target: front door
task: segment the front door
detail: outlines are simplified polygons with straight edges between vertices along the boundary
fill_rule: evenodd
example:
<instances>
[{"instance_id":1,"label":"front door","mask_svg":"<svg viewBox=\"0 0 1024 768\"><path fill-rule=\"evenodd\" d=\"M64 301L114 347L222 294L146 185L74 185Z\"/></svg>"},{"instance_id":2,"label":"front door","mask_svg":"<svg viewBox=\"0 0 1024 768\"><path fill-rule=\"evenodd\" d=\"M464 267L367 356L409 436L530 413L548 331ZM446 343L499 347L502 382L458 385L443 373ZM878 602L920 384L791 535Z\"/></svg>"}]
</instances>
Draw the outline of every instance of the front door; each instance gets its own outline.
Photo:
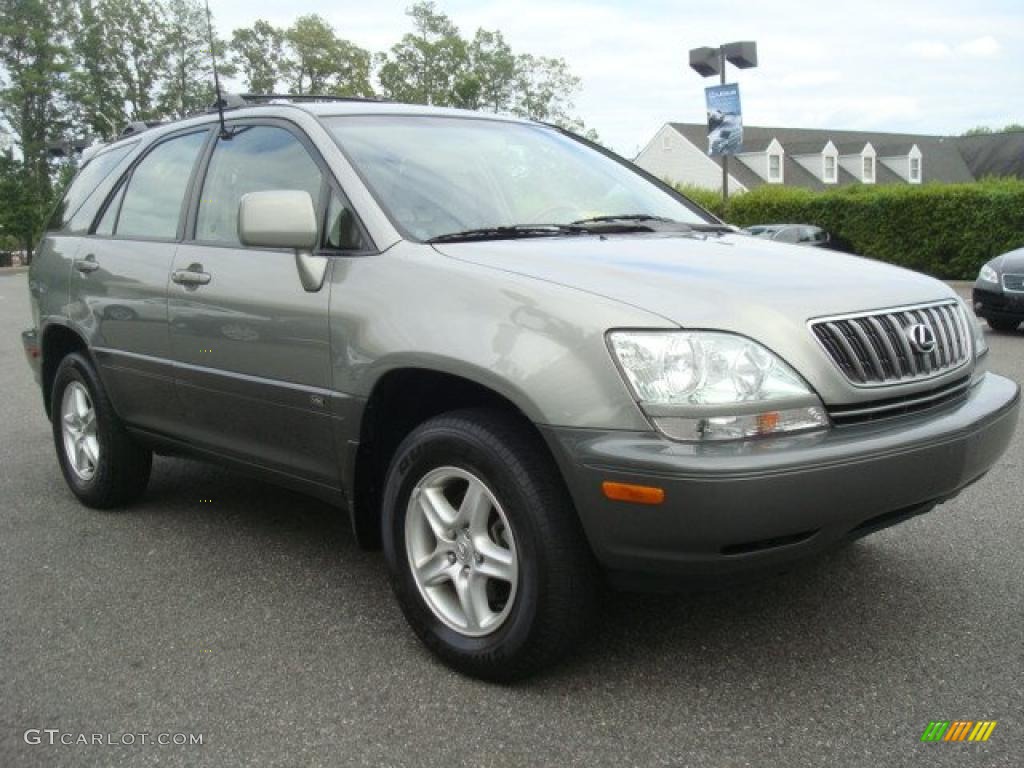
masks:
<instances>
[{"instance_id":1,"label":"front door","mask_svg":"<svg viewBox=\"0 0 1024 768\"><path fill-rule=\"evenodd\" d=\"M281 472L337 488L339 475L332 434L330 385L331 377L328 314L329 280L319 292L306 292L300 282L293 251L242 248L237 231L239 201L245 193L268 190L308 190L318 208L325 177L299 134L280 124L235 124L231 136L218 139L209 160L194 216L194 237L181 244L175 253L168 305L172 354L176 360L177 388L185 413L183 436L201 446Z\"/></svg>"}]
</instances>

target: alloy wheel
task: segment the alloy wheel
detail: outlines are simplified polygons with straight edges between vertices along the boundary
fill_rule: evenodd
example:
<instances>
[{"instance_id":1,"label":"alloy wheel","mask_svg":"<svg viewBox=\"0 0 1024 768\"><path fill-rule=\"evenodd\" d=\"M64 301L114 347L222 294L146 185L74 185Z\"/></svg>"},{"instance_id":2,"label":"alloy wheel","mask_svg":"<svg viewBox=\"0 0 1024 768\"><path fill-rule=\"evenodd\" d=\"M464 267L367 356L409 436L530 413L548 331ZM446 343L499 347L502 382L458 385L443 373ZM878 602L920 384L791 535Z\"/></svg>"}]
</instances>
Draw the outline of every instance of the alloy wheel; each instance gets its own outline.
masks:
<instances>
[{"instance_id":1,"label":"alloy wheel","mask_svg":"<svg viewBox=\"0 0 1024 768\"><path fill-rule=\"evenodd\" d=\"M69 465L80 480L89 481L95 476L100 457L100 447L97 432L96 415L92 400L86 387L77 381L71 381L64 390L61 408L62 430L64 449Z\"/></svg>"},{"instance_id":2,"label":"alloy wheel","mask_svg":"<svg viewBox=\"0 0 1024 768\"><path fill-rule=\"evenodd\" d=\"M518 556L512 531L507 518L495 495L479 477L463 469L447 466L431 470L413 488L408 504L405 523L405 539L408 561L415 582L428 607L445 625L466 636L479 637L495 632L509 616L515 599L518 579Z\"/></svg>"}]
</instances>

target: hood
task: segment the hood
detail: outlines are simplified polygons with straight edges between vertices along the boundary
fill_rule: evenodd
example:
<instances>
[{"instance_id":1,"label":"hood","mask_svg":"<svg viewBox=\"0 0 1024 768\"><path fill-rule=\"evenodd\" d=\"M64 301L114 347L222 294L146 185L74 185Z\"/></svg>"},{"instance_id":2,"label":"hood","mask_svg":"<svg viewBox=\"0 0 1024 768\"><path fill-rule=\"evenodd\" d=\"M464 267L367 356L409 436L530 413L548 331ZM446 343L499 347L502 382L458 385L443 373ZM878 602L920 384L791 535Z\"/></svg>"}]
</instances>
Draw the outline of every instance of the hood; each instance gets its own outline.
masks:
<instances>
[{"instance_id":1,"label":"hood","mask_svg":"<svg viewBox=\"0 0 1024 768\"><path fill-rule=\"evenodd\" d=\"M620 301L659 315L684 327L729 330L758 338L757 330L769 319L781 324L805 326L806 321L815 317L934 301L956 296L951 289L939 281L914 272L872 260L828 250L778 243L744 235L697 237L675 233L646 235L556 237L437 245L439 251L451 257L556 283Z\"/></svg>"},{"instance_id":2,"label":"hood","mask_svg":"<svg viewBox=\"0 0 1024 768\"><path fill-rule=\"evenodd\" d=\"M990 264L1001 272L1018 273L1024 273L1024 248L1022 248L1005 253L993 260Z\"/></svg>"}]
</instances>

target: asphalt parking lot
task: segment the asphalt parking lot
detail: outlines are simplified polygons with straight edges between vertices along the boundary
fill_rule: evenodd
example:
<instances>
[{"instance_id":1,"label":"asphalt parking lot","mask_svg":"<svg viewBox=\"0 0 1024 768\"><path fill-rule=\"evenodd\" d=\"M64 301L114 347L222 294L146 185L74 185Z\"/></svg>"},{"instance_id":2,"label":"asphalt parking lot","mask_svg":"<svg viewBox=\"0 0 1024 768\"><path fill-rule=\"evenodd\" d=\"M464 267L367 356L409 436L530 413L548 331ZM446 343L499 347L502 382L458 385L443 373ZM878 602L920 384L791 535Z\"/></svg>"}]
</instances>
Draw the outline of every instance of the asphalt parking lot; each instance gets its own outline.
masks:
<instances>
[{"instance_id":1,"label":"asphalt parking lot","mask_svg":"<svg viewBox=\"0 0 1024 768\"><path fill-rule=\"evenodd\" d=\"M39 396L20 348L19 332L29 321L25 273L0 272L0 467L0 766L660 766L1020 766L1024 757L1024 429L987 479L931 513L751 588L687 596L610 595L602 610L601 628L575 658L547 675L511 688L463 679L432 660L407 629L389 591L380 554L360 552L327 505L199 463L158 458L146 500L129 510L104 514L80 507L61 481ZM56 729L69 734L202 734L203 745L59 745L25 743L28 729ZM991 739L985 744L920 743L927 722L941 719L998 720ZM989 336L992 369L1024 381L1024 334Z\"/></svg>"}]
</instances>

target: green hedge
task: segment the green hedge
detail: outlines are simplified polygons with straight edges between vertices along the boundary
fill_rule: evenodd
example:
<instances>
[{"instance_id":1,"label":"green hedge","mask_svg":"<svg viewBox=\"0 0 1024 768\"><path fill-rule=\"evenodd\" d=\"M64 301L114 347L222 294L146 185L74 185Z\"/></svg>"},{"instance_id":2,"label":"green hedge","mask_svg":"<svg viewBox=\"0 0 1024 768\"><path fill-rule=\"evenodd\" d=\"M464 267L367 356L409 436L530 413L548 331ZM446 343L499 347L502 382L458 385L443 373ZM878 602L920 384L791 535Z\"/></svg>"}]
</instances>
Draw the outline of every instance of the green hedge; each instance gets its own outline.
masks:
<instances>
[{"instance_id":1,"label":"green hedge","mask_svg":"<svg viewBox=\"0 0 1024 768\"><path fill-rule=\"evenodd\" d=\"M852 186L821 193L800 189L765 185L751 192L735 195L724 206L718 193L681 186L679 190L730 223L743 227L755 224L803 223L821 226L836 236L854 252L947 279L974 279L981 265L1001 253L1024 246L1024 179L991 179L969 184L949 184Z\"/></svg>"}]
</instances>

